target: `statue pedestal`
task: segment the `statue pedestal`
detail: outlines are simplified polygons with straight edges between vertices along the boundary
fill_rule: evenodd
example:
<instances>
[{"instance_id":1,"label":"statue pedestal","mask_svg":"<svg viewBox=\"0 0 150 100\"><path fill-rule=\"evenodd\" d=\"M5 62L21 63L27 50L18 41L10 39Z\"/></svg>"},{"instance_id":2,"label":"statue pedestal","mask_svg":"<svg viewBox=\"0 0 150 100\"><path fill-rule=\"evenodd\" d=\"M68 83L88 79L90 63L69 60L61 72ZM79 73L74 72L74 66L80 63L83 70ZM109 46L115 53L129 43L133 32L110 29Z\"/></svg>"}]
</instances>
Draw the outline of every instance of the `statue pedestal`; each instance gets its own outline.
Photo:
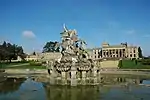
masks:
<instances>
[{"instance_id":1,"label":"statue pedestal","mask_svg":"<svg viewBox=\"0 0 150 100\"><path fill-rule=\"evenodd\" d=\"M98 75L97 77L98 73L97 75L97 70L96 66L94 66L93 71L93 82L95 83L93 83L95 86L98 82L97 83Z\"/></svg>"},{"instance_id":2,"label":"statue pedestal","mask_svg":"<svg viewBox=\"0 0 150 100\"><path fill-rule=\"evenodd\" d=\"M82 71L82 84L85 85L86 85L86 71Z\"/></svg>"},{"instance_id":3,"label":"statue pedestal","mask_svg":"<svg viewBox=\"0 0 150 100\"><path fill-rule=\"evenodd\" d=\"M67 84L66 73L67 72L61 72L62 78L61 76L62 80L62 85L66 85Z\"/></svg>"},{"instance_id":4,"label":"statue pedestal","mask_svg":"<svg viewBox=\"0 0 150 100\"><path fill-rule=\"evenodd\" d=\"M76 72L76 68L73 66L72 65L71 72L71 86L76 86L77 84Z\"/></svg>"},{"instance_id":5,"label":"statue pedestal","mask_svg":"<svg viewBox=\"0 0 150 100\"><path fill-rule=\"evenodd\" d=\"M52 73L49 77L50 79L50 84L55 84L55 79Z\"/></svg>"}]
</instances>

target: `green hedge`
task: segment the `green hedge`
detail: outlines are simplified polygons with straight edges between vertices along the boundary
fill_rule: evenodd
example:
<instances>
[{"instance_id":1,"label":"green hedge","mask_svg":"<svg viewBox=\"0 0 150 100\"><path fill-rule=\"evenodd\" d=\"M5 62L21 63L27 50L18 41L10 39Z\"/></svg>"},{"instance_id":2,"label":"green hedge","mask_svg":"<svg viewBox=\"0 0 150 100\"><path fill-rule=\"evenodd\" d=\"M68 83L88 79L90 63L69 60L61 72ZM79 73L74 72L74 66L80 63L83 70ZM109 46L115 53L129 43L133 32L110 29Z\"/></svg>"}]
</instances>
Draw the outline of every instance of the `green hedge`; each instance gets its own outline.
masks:
<instances>
[{"instance_id":1,"label":"green hedge","mask_svg":"<svg viewBox=\"0 0 150 100\"><path fill-rule=\"evenodd\" d=\"M138 62L142 63L144 65L150 65L150 59L140 59L142 60L138 60Z\"/></svg>"}]
</instances>

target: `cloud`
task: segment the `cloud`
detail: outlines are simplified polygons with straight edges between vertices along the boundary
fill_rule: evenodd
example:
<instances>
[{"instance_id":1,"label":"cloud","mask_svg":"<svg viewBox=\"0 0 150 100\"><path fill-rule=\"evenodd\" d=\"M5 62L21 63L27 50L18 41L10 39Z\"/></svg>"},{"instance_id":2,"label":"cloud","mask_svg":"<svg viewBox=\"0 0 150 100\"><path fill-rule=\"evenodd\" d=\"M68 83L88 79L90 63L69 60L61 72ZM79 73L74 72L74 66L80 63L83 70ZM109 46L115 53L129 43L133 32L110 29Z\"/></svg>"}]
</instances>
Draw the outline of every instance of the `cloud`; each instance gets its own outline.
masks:
<instances>
[{"instance_id":1,"label":"cloud","mask_svg":"<svg viewBox=\"0 0 150 100\"><path fill-rule=\"evenodd\" d=\"M32 39L36 37L34 33L31 31L30 31L26 30L28 31L23 31L22 34L23 37L28 39Z\"/></svg>"}]
</instances>

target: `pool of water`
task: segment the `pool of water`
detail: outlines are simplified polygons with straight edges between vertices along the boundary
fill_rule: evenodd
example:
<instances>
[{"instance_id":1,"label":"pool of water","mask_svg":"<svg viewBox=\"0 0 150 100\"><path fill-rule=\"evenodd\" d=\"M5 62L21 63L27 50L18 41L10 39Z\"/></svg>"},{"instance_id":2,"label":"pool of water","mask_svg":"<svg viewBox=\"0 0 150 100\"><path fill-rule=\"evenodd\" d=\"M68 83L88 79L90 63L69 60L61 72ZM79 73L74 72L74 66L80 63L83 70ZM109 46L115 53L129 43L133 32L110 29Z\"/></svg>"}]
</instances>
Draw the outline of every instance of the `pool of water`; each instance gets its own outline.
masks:
<instances>
[{"instance_id":1,"label":"pool of water","mask_svg":"<svg viewBox=\"0 0 150 100\"><path fill-rule=\"evenodd\" d=\"M48 81L39 80L40 78L38 77L38 82L35 76L33 79L32 77L28 78L8 78L4 81L0 83L0 100L150 100L150 86L149 88L150 83L150 79L148 78L133 76L135 77L127 76L117 76L109 75L105 75L100 79L102 79L101 84L98 86L79 86L75 87L65 86L55 86L49 85Z\"/></svg>"}]
</instances>

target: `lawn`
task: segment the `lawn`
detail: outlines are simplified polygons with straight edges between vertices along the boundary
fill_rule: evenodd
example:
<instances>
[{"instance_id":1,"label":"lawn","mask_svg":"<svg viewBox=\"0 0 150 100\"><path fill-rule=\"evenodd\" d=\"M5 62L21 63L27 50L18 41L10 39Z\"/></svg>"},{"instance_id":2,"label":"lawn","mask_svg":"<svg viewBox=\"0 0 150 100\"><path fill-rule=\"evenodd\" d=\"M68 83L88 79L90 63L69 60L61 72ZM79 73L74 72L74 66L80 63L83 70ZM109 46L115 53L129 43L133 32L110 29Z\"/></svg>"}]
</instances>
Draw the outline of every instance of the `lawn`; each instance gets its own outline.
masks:
<instances>
[{"instance_id":1,"label":"lawn","mask_svg":"<svg viewBox=\"0 0 150 100\"><path fill-rule=\"evenodd\" d=\"M46 69L46 67L45 66L35 65L31 65L28 63L19 63L13 64L15 63L12 63L8 64L0 64L0 68L3 69L11 69L9 68L14 69Z\"/></svg>"},{"instance_id":2,"label":"lawn","mask_svg":"<svg viewBox=\"0 0 150 100\"><path fill-rule=\"evenodd\" d=\"M122 69L150 69L150 65L144 65L140 62L137 61L137 62L134 60L122 60L122 62L120 61L118 66Z\"/></svg>"}]
</instances>

